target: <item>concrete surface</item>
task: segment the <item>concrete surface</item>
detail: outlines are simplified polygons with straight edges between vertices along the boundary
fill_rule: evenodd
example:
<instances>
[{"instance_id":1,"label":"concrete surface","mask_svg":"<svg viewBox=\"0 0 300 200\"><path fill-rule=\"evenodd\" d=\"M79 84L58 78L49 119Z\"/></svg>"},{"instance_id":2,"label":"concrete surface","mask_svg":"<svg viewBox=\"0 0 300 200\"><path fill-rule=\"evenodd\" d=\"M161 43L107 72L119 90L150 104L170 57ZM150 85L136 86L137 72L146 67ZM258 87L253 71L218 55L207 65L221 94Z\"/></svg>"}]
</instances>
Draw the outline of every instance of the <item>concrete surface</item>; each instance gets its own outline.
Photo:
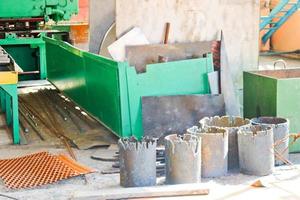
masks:
<instances>
[{"instance_id":1,"label":"concrete surface","mask_svg":"<svg viewBox=\"0 0 300 200\"><path fill-rule=\"evenodd\" d=\"M203 187L207 187L210 188L210 194L207 196L201 196L201 199L212 199L216 200L227 199L260 199L264 198L273 200L280 199L285 200L300 199L300 195L298 187L300 183L300 154L293 154L291 160L298 164L292 168L285 166L281 167L277 167L274 174L263 178L239 174L234 172L220 178L210 179L203 179L202 182L204 182ZM16 191L9 190L2 184L0 184L0 194L10 195L18 199L37 199L42 200L59 199L71 199L82 192L87 192L88 190L91 194L94 192L105 191L109 189L124 189L119 186L119 174L107 175L102 175L100 170L107 170L111 168L111 163L92 160L90 156L94 154L110 156L114 153L114 150L100 149L99 149L81 151L75 150L79 162L98 170L98 172L92 174L86 175L86 180L82 177L73 178L49 185L43 186L33 189L24 189ZM12 146L2 145L0 148L0 159L8 158L46 150L52 153L59 153L66 151L62 149L44 146L45 147L23 146ZM266 187L258 188L251 187L249 186L259 178ZM199 197L181 197L176 199L199 199ZM163 198L166 199L172 199L174 198Z\"/></svg>"},{"instance_id":2,"label":"concrete surface","mask_svg":"<svg viewBox=\"0 0 300 200\"><path fill-rule=\"evenodd\" d=\"M279 199L286 200L300 199L299 187L300 181L300 154L290 154L290 160L296 164L292 167L285 166L277 167L272 175L264 177L249 176L241 174L237 172L232 172L226 176L213 179L202 179L204 189L207 187L211 190L209 196L201 196L201 199L215 199L213 200L234 199L262 199L262 198L275 200ZM77 177L62 181L49 185L38 187L34 189L10 190L5 187L3 183L0 182L0 200L5 199L1 197L1 193L22 200L30 200L35 199L44 200L57 200L72 199L72 197L88 192L90 193L106 191L113 189L117 191L126 189L119 187L119 174L105 175L100 174L102 170L110 170L112 163L93 160L89 157L92 155L101 155L104 157L110 157L115 154L115 148L107 149L98 148L87 150L80 150L74 149L76 155L79 163L89 166L97 170L95 173L89 174L84 177ZM42 151L48 151L53 154L62 153L67 154L66 150L58 146L49 145L40 143L41 144L25 145L21 146L15 145L0 145L0 159L12 158ZM261 188L250 187L250 185L258 179L262 181L265 187ZM165 199L199 199L199 197L192 197L162 198ZM0 141L7 137L2 134L0 136ZM161 184L164 180L159 178L157 183Z\"/></svg>"}]
</instances>

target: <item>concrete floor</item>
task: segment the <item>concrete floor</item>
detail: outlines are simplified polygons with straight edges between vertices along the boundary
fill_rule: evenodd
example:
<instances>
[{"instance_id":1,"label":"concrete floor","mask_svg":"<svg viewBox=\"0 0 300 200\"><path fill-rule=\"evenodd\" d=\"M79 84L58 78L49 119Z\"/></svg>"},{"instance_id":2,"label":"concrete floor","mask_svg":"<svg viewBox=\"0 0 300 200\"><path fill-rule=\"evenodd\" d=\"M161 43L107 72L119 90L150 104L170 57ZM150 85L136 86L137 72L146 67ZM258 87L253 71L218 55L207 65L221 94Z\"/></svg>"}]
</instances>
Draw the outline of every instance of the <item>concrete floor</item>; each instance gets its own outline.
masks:
<instances>
[{"instance_id":1,"label":"concrete floor","mask_svg":"<svg viewBox=\"0 0 300 200\"><path fill-rule=\"evenodd\" d=\"M263 198L275 200L279 199L284 200L300 199L300 195L298 186L300 185L300 154L291 154L290 159L295 165L291 167L284 166L280 167L276 167L275 171L272 175L264 177L260 177L244 175L237 172L233 172L224 177L212 179L203 179L203 188L210 188L210 194L206 196L201 196L201 199L212 199L216 200L227 199L261 199ZM98 149L88 150L78 150L74 149L80 163L84 164L97 170L97 172L86 175L86 178L82 177L76 177L53 184L39 187L34 189L24 189L15 191L7 189L3 184L0 184L0 194L9 195L18 199L37 199L41 200L60 199L70 199L87 192L93 193L110 191L115 192L126 189L119 187L119 174L106 175L102 175L101 170L110 170L112 163L92 160L90 156L94 154L106 156L113 156L115 149ZM0 159L14 157L42 151L48 151L52 153L67 153L64 149L47 146L36 146L38 145L26 146L0 145ZM250 185L257 180L261 180L265 187L261 188L250 187ZM200 199L197 197L186 197L183 199ZM162 199L182 199L182 198L164 198ZM160 178L159 182L164 181ZM2 135L0 135L1 140Z\"/></svg>"},{"instance_id":2,"label":"concrete floor","mask_svg":"<svg viewBox=\"0 0 300 200\"><path fill-rule=\"evenodd\" d=\"M237 172L232 172L223 177L212 179L202 179L203 188L210 188L210 194L206 196L201 196L201 199L212 199L216 200L227 199L259 199L263 198L275 200L277 199L288 200L300 199L300 195L298 186L300 185L300 154L291 154L290 159L295 165L291 167L286 166L276 167L275 171L272 175L264 177L260 177L244 175ZM78 162L97 170L95 173L89 174L84 177L77 177L62 181L57 183L39 187L34 189L10 190L5 187L3 183L0 183L0 194L8 195L18 199L27 200L36 199L43 200L71 199L84 193L111 192L116 193L121 190L127 190L119 186L119 174L104 175L100 173L103 170L110 170L112 163L99 161L91 159L91 155L110 157L115 154L116 147L112 148L98 148L87 150L80 150L74 149L75 153L78 158ZM54 154L61 153L67 154L66 150L61 147L35 143L35 144L19 146L8 144L4 144L0 145L0 159L10 158L25 155L42 151L47 151ZM250 185L257 180L261 180L266 187L260 188L253 188ZM161 199L199 199L199 197L190 197L164 198ZM9 138L6 132L0 132L0 140ZM161 185L163 178L157 180ZM5 199L0 196L0 200Z\"/></svg>"},{"instance_id":3,"label":"concrete floor","mask_svg":"<svg viewBox=\"0 0 300 200\"><path fill-rule=\"evenodd\" d=\"M163 199L193 199L230 200L239 199L248 200L258 199L287 200L293 200L300 199L299 184L300 186L300 154L290 154L290 160L294 163L293 167L284 166L276 167L274 173L269 176L261 177L244 175L237 172L232 172L223 177L212 179L202 179L203 188L210 188L210 194L206 196L199 196L160 198ZM111 169L112 163L92 160L90 155L101 155L109 157L115 154L116 149L96 148L88 150L80 150L74 149L76 155L79 163L86 165L97 170L95 173L89 174L84 177L77 177L62 181L54 184L38 187L34 189L24 189L15 191L7 189L0 181L0 200L5 199L1 194L8 195L18 199L26 200L37 199L41 200L45 199L50 200L71 199L83 193L112 192L116 193L121 190L127 190L119 186L119 174L103 175L100 171ZM66 150L58 146L43 144L34 144L19 146L11 145L11 138L5 130L0 130L0 159L10 158L25 155L42 151L48 151L52 153L67 153ZM260 57L260 69L273 68L272 62L283 57ZM288 67L300 67L300 60L282 58L288 63ZM257 180L261 180L265 187L257 188L249 186ZM3 124L3 116L0 115L0 125ZM159 184L163 182L163 179L158 179Z\"/></svg>"}]
</instances>

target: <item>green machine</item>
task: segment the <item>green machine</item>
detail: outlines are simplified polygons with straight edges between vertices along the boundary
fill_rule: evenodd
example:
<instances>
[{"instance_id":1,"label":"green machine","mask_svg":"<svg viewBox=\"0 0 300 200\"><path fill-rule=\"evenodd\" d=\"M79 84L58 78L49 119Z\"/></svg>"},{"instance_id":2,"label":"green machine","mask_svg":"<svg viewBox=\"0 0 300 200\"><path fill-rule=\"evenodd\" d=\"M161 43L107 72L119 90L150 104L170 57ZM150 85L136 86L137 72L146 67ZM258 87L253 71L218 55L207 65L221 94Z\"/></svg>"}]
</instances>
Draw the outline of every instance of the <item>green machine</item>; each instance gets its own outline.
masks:
<instances>
[{"instance_id":1,"label":"green machine","mask_svg":"<svg viewBox=\"0 0 300 200\"><path fill-rule=\"evenodd\" d=\"M41 28L47 21L51 20L55 22L69 20L73 14L78 14L78 0L0 0L0 45L11 55L24 72L19 72L19 80L38 79L44 79L47 77L46 64L46 56L45 43L42 37L46 35L51 35L57 33L56 31L46 31Z\"/></svg>"}]
</instances>

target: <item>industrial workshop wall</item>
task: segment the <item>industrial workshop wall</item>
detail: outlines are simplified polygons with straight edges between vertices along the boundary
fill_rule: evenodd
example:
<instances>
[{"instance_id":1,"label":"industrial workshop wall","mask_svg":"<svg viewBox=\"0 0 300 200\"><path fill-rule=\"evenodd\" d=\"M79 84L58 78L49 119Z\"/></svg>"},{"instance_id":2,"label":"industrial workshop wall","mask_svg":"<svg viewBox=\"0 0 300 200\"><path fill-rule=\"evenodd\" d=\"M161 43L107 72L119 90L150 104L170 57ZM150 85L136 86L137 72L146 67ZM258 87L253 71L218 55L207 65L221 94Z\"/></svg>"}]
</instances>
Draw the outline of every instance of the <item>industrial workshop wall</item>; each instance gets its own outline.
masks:
<instances>
[{"instance_id":1,"label":"industrial workshop wall","mask_svg":"<svg viewBox=\"0 0 300 200\"><path fill-rule=\"evenodd\" d=\"M207 73L213 71L212 55L208 54L206 58L202 58L148 65L145 73L137 74L134 67L129 66L127 62L117 62L97 55L82 51L66 43L49 38L45 38L46 43L47 65L48 78L57 88L104 124L116 134L121 137L135 136L139 139L143 134L142 120L141 99L142 96L182 95L189 94L205 94L210 92L207 77Z\"/></svg>"}]
</instances>

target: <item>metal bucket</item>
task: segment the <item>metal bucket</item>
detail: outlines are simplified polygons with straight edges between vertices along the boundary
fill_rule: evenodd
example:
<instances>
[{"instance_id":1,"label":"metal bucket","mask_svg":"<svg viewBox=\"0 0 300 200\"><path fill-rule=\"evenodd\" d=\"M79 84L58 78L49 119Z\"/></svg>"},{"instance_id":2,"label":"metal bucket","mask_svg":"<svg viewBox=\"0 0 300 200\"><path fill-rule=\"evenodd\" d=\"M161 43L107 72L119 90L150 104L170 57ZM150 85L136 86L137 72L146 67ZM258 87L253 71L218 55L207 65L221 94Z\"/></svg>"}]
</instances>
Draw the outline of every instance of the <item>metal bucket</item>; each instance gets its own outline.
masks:
<instances>
[{"instance_id":1,"label":"metal bucket","mask_svg":"<svg viewBox=\"0 0 300 200\"><path fill-rule=\"evenodd\" d=\"M165 137L165 149L166 171L166 183L169 184L199 183L201 179L201 139L193 135L187 134L180 136L174 134Z\"/></svg>"},{"instance_id":2,"label":"metal bucket","mask_svg":"<svg viewBox=\"0 0 300 200\"><path fill-rule=\"evenodd\" d=\"M274 168L273 132L271 127L255 125L255 126L246 127L242 127L238 132L239 159L241 172L245 174L251 175L262 176L268 175L272 173Z\"/></svg>"},{"instance_id":3,"label":"metal bucket","mask_svg":"<svg viewBox=\"0 0 300 200\"><path fill-rule=\"evenodd\" d=\"M202 128L209 127L224 128L228 130L228 169L234 169L239 168L239 162L237 136L237 132L241 126L250 126L250 120L241 118L242 117L225 116L221 117L217 116L214 117L207 118L209 117L207 117L200 120L200 127Z\"/></svg>"},{"instance_id":4,"label":"metal bucket","mask_svg":"<svg viewBox=\"0 0 300 200\"><path fill-rule=\"evenodd\" d=\"M120 160L120 182L121 186L126 187L136 187L151 186L156 185L156 148L157 144L155 139L143 139L142 141L138 141L132 138L130 139L120 139L118 143L119 148Z\"/></svg>"},{"instance_id":5,"label":"metal bucket","mask_svg":"<svg viewBox=\"0 0 300 200\"><path fill-rule=\"evenodd\" d=\"M269 126L273 128L273 135L275 159L275 165L281 165L285 164L283 160L288 160L289 158L289 154L288 150L289 144L289 123L288 119L275 117L258 117L260 118L255 118L251 119L251 123L255 125Z\"/></svg>"},{"instance_id":6,"label":"metal bucket","mask_svg":"<svg viewBox=\"0 0 300 200\"><path fill-rule=\"evenodd\" d=\"M220 128L211 127L209 128L205 128L197 131L197 135L201 137L202 141L202 167L201 165L202 171L202 177L208 178L209 177L217 177L222 176L227 174L228 168L228 132L226 129Z\"/></svg>"}]
</instances>

